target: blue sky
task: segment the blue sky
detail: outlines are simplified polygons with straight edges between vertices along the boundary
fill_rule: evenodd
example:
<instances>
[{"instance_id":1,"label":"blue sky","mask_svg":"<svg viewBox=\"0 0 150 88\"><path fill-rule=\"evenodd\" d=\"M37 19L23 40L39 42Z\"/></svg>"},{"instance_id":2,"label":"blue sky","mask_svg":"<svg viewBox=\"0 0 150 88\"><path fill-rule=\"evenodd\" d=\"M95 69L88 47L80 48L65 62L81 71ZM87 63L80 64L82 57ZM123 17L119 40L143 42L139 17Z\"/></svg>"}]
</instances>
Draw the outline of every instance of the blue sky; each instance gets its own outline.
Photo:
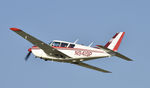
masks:
<instances>
[{"instance_id":1,"label":"blue sky","mask_svg":"<svg viewBox=\"0 0 150 88\"><path fill-rule=\"evenodd\" d=\"M150 78L149 76L150 72L149 68L150 66L149 49L150 41L149 43L150 23L150 10L149 0L0 0L0 33L1 43L0 50L1 48L0 71L0 88L66 88L111 88L150 88ZM87 45L94 41L93 46L98 45L105 45L116 32L122 31L126 32L125 36L119 49L119 52L133 59L133 62L128 62L123 60L116 57L106 58L85 62L89 64L114 72L110 74L107 74L65 63L51 62L50 61L46 62L40 59L36 58L32 55L26 63L24 60L24 58L28 52L27 50L33 45L22 38L8 29L11 27L17 27L47 43L55 39L56 39L74 42L76 39L80 39L78 43Z\"/></svg>"}]
</instances>

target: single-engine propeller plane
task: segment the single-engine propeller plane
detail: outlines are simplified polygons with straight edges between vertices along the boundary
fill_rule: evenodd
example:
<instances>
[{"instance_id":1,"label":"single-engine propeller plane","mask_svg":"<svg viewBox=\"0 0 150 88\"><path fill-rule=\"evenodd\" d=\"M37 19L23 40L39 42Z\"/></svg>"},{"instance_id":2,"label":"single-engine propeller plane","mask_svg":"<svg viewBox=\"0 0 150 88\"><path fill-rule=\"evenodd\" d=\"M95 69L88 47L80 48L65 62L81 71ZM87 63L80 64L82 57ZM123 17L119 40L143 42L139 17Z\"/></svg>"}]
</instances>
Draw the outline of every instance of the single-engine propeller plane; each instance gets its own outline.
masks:
<instances>
[{"instance_id":1,"label":"single-engine propeller plane","mask_svg":"<svg viewBox=\"0 0 150 88\"><path fill-rule=\"evenodd\" d=\"M91 47L92 44L88 45L90 46L85 46L80 44L76 44L77 41L76 41L73 43L64 41L56 40L55 40L48 44L45 43L32 36L21 30L17 28L11 28L9 29L15 32L22 37L30 42L34 45L32 48L28 49L29 52L25 58L25 60L28 60L29 57L32 52L35 56L36 57L40 58L46 61L49 60L49 61L53 61L69 63L80 66L95 70L106 73L110 73L112 72L93 66L90 65L82 62L90 60L92 60L96 59L109 57L116 56L123 59L128 61L132 61L133 60L117 52L118 49L125 33L126 32L120 32L116 33L110 41L104 46L98 45L95 47Z\"/></svg>"}]
</instances>

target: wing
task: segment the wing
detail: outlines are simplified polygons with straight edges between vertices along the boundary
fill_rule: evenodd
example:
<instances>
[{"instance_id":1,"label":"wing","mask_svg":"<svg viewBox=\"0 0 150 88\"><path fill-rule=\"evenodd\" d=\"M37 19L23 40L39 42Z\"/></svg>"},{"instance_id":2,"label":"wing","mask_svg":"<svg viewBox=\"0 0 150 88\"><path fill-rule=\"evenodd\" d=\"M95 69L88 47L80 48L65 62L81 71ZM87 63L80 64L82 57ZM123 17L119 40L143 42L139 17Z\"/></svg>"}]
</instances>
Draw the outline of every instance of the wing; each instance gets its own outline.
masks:
<instances>
[{"instance_id":1,"label":"wing","mask_svg":"<svg viewBox=\"0 0 150 88\"><path fill-rule=\"evenodd\" d=\"M80 58L71 58L66 60L71 60L73 62L74 61L78 62L91 60L103 58L109 57L107 56L101 56L99 57L88 57L82 58L84 57Z\"/></svg>"},{"instance_id":2,"label":"wing","mask_svg":"<svg viewBox=\"0 0 150 88\"><path fill-rule=\"evenodd\" d=\"M64 57L62 58L70 58L70 57L63 53L54 48L43 42L28 34L21 30L17 28L11 28L9 29L15 32L22 37L30 42L34 45L39 47L40 48L48 55L55 56L57 54L61 55L62 56Z\"/></svg>"},{"instance_id":3,"label":"wing","mask_svg":"<svg viewBox=\"0 0 150 88\"><path fill-rule=\"evenodd\" d=\"M74 62L76 63L71 63L73 64L84 67L95 70L106 73L113 73L111 72L106 70L93 66L90 65L85 63L79 62Z\"/></svg>"}]
</instances>

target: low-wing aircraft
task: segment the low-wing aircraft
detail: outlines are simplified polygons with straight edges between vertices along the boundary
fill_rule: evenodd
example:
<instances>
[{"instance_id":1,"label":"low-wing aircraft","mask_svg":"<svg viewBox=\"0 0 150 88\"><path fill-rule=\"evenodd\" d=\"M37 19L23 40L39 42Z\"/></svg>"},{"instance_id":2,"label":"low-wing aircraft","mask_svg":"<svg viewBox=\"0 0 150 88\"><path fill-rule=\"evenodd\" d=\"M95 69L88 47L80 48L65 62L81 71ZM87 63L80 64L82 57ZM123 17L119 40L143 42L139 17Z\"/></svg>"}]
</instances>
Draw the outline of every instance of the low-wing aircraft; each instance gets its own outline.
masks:
<instances>
[{"instance_id":1,"label":"low-wing aircraft","mask_svg":"<svg viewBox=\"0 0 150 88\"><path fill-rule=\"evenodd\" d=\"M126 32L120 32L116 33L110 41L104 46L98 45L95 47L91 47L91 43L89 46L85 46L80 44L76 44L77 41L76 41L73 43L64 41L56 40L55 40L48 44L45 43L32 36L21 30L17 28L11 28L9 29L15 32L22 37L30 42L34 45L32 48L28 49L29 52L25 58L25 60L28 60L29 57L32 52L35 56L36 57L43 59L46 61L48 60L53 61L69 63L80 66L95 70L106 73L111 73L111 72L94 66L88 65L90 64L83 63L83 61L93 60L96 59L109 57L116 56L123 59L128 61L132 61L133 60L117 52L118 49L125 33Z\"/></svg>"}]
</instances>

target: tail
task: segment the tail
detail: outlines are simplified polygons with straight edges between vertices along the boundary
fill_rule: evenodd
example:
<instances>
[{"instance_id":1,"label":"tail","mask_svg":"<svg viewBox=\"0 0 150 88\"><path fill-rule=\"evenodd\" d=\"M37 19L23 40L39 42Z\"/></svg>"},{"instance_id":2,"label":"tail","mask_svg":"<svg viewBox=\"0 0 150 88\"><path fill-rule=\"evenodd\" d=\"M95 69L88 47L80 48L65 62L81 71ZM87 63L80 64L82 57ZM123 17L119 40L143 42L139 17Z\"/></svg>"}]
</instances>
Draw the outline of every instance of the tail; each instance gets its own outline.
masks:
<instances>
[{"instance_id":1,"label":"tail","mask_svg":"<svg viewBox=\"0 0 150 88\"><path fill-rule=\"evenodd\" d=\"M117 51L119 47L124 36L125 32L119 32L114 35L116 36L113 36L113 37L104 47L114 51Z\"/></svg>"},{"instance_id":2,"label":"tail","mask_svg":"<svg viewBox=\"0 0 150 88\"><path fill-rule=\"evenodd\" d=\"M118 49L122 40L125 33L126 32L118 32L120 33L116 33L116 34L105 46L97 45L98 47L102 49L108 53L112 56L116 56L123 59L128 61L132 61L133 60L123 55L118 52L116 52Z\"/></svg>"}]
</instances>

